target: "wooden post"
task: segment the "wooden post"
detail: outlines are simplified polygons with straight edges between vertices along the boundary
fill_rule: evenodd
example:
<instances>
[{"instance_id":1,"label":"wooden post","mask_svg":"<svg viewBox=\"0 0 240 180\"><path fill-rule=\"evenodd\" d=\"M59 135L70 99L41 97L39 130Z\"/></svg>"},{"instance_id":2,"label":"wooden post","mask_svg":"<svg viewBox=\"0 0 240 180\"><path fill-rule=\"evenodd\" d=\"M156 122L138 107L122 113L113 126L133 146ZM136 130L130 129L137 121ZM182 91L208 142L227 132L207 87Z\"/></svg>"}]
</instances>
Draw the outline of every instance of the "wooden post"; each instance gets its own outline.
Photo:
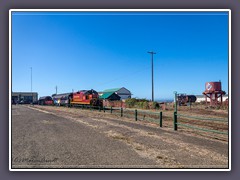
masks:
<instances>
[{"instance_id":1,"label":"wooden post","mask_svg":"<svg viewBox=\"0 0 240 180\"><path fill-rule=\"evenodd\" d=\"M177 131L177 112L174 112L174 130Z\"/></svg>"},{"instance_id":2,"label":"wooden post","mask_svg":"<svg viewBox=\"0 0 240 180\"><path fill-rule=\"evenodd\" d=\"M137 121L137 110L135 110L135 121Z\"/></svg>"},{"instance_id":3,"label":"wooden post","mask_svg":"<svg viewBox=\"0 0 240 180\"><path fill-rule=\"evenodd\" d=\"M162 127L162 112L160 112L160 127Z\"/></svg>"}]
</instances>

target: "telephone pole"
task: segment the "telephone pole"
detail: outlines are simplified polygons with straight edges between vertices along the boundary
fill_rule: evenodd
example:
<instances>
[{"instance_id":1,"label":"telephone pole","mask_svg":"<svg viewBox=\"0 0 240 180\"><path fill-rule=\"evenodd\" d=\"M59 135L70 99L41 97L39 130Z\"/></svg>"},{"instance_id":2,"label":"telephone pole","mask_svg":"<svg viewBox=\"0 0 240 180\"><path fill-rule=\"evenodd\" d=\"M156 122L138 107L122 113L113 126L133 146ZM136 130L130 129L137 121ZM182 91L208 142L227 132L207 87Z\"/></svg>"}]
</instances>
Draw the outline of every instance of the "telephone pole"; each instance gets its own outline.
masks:
<instances>
[{"instance_id":1,"label":"telephone pole","mask_svg":"<svg viewBox=\"0 0 240 180\"><path fill-rule=\"evenodd\" d=\"M57 85L55 88L56 90L56 96L57 94L57 87L58 89Z\"/></svg>"},{"instance_id":2,"label":"telephone pole","mask_svg":"<svg viewBox=\"0 0 240 180\"><path fill-rule=\"evenodd\" d=\"M147 53L151 54L151 58L152 72L152 101L154 101L154 87L153 74L153 55L157 53L155 52L151 51Z\"/></svg>"}]
</instances>

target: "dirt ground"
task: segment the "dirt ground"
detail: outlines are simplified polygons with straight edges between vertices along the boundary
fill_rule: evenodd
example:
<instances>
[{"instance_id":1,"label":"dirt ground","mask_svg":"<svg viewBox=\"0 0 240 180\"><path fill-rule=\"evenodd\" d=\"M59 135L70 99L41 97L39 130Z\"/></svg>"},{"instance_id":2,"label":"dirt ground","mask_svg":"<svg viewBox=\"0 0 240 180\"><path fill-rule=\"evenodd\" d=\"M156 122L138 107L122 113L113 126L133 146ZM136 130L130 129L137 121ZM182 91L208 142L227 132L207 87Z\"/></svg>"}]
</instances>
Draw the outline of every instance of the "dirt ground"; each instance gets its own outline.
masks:
<instances>
[{"instance_id":1,"label":"dirt ground","mask_svg":"<svg viewBox=\"0 0 240 180\"><path fill-rule=\"evenodd\" d=\"M214 139L222 141L228 142L228 135L227 135L229 127L228 126L228 122L214 121L204 120L200 120L192 118L182 117L178 117L178 122L198 128L201 128L209 130L216 130L221 133L216 133L201 131L194 129L178 126L178 131L183 133L190 134L196 136ZM47 109L56 112L63 112L72 114L77 114L80 109L83 110L85 115L91 117L95 117L102 118L106 117L113 118L111 117L117 118L124 119L128 121L132 121L135 119L134 114L135 109L125 108L123 110L123 117L120 117L120 108L115 108L116 110L111 114L109 109L104 113L102 109L100 113L98 109L93 110L77 108L72 108L49 106L34 106L40 109ZM178 114L180 114L194 117L220 119L228 120L228 110L223 110L207 109L203 106L199 105L191 108L184 106L178 107ZM138 109L138 121L142 121L140 122L157 127L159 124L159 114L160 110L144 110ZM163 115L163 128L173 129L173 116L174 108L162 111ZM142 112L147 112L147 115L145 116ZM148 112L152 113L154 114L148 114ZM222 131L225 134L221 134Z\"/></svg>"},{"instance_id":2,"label":"dirt ground","mask_svg":"<svg viewBox=\"0 0 240 180\"><path fill-rule=\"evenodd\" d=\"M228 168L228 136L219 134L219 135L207 132L200 132L193 129L179 127L178 131L173 131L173 111L163 111L163 127L160 128L158 123L145 120L134 121L134 117L127 118L124 112L121 118L119 112L111 115L109 111L103 112L104 111L99 112L98 110L92 111L88 109L83 110L79 108L56 107L52 106L29 106L29 108L36 109L43 112L49 113L75 121L102 132L109 137L118 141L121 141L128 145L142 157L156 161L157 164L161 164L161 166L169 168ZM184 108L178 110L179 113L184 114L198 115L216 118L216 117L227 118L228 113L223 111L219 113L214 110L212 111L208 109L193 110L190 112L187 108L184 112ZM214 126L215 129L227 131L228 127L228 124L215 123L207 121L200 121L199 126L205 126L209 127Z\"/></svg>"}]
</instances>

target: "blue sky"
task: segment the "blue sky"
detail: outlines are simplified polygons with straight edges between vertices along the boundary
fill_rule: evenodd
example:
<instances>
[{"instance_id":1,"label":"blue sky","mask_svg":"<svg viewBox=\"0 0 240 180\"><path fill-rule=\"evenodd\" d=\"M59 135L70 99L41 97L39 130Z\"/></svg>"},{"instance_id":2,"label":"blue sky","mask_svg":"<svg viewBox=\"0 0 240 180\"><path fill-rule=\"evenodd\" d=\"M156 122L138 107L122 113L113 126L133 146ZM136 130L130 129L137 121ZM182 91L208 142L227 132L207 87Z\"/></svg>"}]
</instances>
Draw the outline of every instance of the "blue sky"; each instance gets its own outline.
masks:
<instances>
[{"instance_id":1,"label":"blue sky","mask_svg":"<svg viewBox=\"0 0 240 180\"><path fill-rule=\"evenodd\" d=\"M112 12L17 12L13 12L12 17L12 92L31 91L31 72L30 67L32 67L32 88L34 92L38 92L40 96L55 94L55 86L58 86L58 93L62 93L86 89L94 89L98 91L111 88L125 87L131 91L134 97L151 99L151 57L148 51L155 51L154 60L154 83L155 99L173 98L173 90L183 93L199 95L205 90L205 83L222 80L222 89L228 93L228 14L223 12Z\"/></svg>"}]
</instances>

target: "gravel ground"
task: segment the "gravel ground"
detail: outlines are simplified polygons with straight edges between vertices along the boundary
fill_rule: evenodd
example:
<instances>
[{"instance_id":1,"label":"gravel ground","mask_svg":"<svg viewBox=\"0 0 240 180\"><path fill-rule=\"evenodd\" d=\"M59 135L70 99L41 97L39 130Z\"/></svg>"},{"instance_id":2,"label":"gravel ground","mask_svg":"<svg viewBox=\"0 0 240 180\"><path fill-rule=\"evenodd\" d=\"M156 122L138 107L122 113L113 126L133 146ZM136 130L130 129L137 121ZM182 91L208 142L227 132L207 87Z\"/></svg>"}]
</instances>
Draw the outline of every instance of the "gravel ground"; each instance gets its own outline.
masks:
<instances>
[{"instance_id":1,"label":"gravel ground","mask_svg":"<svg viewBox=\"0 0 240 180\"><path fill-rule=\"evenodd\" d=\"M51 114L52 113L42 112L30 109L24 106L14 106L12 110L12 164L13 168L102 168L111 167L124 168L139 167L150 167L158 164L153 161L139 156L139 155L123 142L110 138L103 133L97 131L93 128L84 124Z\"/></svg>"},{"instance_id":2,"label":"gravel ground","mask_svg":"<svg viewBox=\"0 0 240 180\"><path fill-rule=\"evenodd\" d=\"M130 120L126 118L119 118L113 115L85 110L71 108L44 106L13 106L12 111L12 164L14 168L44 168L49 167L56 168L66 168L70 167L75 168L107 168L185 168L228 168L228 142L211 139L190 134L186 134L178 131L174 131L170 128L165 127L161 128L155 124ZM35 162L40 159L44 161Z\"/></svg>"}]
</instances>

